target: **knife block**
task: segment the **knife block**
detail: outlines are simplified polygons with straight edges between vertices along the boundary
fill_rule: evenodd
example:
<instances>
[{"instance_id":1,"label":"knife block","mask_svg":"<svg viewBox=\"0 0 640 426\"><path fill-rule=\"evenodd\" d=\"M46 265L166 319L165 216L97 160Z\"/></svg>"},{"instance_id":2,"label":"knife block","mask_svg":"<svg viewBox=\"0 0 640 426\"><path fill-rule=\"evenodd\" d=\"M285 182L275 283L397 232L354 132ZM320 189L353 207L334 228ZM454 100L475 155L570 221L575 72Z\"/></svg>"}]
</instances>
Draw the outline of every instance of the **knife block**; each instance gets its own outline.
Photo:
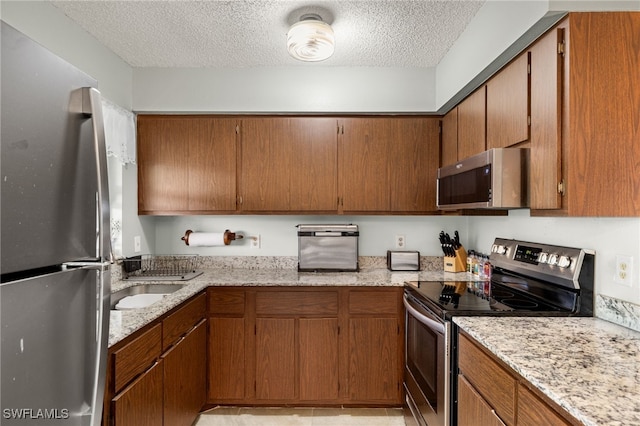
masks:
<instances>
[{"instance_id":1,"label":"knife block","mask_svg":"<svg viewBox=\"0 0 640 426\"><path fill-rule=\"evenodd\" d=\"M444 272L465 272L466 270L467 253L463 246L461 246L455 250L455 256L444 256Z\"/></svg>"}]
</instances>

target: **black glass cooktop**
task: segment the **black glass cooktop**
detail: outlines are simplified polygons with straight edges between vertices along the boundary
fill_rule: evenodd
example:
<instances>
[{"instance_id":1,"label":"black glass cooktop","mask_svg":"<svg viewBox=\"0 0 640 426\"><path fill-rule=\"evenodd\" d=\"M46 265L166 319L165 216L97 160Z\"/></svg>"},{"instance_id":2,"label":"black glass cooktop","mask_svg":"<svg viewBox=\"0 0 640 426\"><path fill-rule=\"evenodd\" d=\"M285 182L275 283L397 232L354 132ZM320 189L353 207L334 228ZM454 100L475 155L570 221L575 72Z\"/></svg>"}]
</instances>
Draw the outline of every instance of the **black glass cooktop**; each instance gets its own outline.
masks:
<instances>
[{"instance_id":1,"label":"black glass cooktop","mask_svg":"<svg viewBox=\"0 0 640 426\"><path fill-rule=\"evenodd\" d=\"M571 312L571 308L563 309L563 303L554 304L556 300L545 301L544 294L540 296L535 294L537 290L528 294L525 292L532 290L526 282L518 282L520 289L501 284L501 280L510 280L499 276L497 280L487 281L415 281L406 283L407 292L420 301L442 318L450 318L451 316L487 314L501 315L510 314L514 315L542 313L547 314L567 315ZM521 288L527 284L527 289Z\"/></svg>"}]
</instances>

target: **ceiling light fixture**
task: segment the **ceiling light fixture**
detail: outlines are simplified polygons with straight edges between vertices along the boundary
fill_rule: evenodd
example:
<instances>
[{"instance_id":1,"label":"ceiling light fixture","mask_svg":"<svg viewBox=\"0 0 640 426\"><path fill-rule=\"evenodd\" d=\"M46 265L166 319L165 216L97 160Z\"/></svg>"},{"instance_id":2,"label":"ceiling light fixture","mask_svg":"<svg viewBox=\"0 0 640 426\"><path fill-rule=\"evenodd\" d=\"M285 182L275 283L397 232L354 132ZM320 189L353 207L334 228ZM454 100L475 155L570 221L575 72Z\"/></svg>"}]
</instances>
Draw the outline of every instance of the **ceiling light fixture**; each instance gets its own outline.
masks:
<instances>
[{"instance_id":1,"label":"ceiling light fixture","mask_svg":"<svg viewBox=\"0 0 640 426\"><path fill-rule=\"evenodd\" d=\"M303 61L321 61L330 57L334 52L334 46L335 42L333 30L330 25L322 21L321 17L316 14L305 14L300 19L300 21L292 25L289 30L287 36L287 45L290 55L296 59Z\"/></svg>"}]
</instances>

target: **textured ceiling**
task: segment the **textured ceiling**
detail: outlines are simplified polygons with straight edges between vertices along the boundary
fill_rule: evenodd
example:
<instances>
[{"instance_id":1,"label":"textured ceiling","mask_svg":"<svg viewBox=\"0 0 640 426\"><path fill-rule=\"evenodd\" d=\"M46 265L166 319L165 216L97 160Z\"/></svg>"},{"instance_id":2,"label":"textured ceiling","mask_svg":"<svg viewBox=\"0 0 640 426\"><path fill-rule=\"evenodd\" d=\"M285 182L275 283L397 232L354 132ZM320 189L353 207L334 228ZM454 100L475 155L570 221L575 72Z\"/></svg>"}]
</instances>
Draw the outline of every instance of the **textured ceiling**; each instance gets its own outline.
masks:
<instances>
[{"instance_id":1,"label":"textured ceiling","mask_svg":"<svg viewBox=\"0 0 640 426\"><path fill-rule=\"evenodd\" d=\"M484 0L450 0L438 1L428 0L308 1L266 0L220 0L88 1L52 1L53 4L133 67L208 67L215 68L307 66L416 67L433 67L439 62L483 4ZM336 51L332 57L320 63L303 63L290 58L286 49L286 35L289 25L298 21L301 15L310 12L318 14L335 29Z\"/></svg>"}]
</instances>

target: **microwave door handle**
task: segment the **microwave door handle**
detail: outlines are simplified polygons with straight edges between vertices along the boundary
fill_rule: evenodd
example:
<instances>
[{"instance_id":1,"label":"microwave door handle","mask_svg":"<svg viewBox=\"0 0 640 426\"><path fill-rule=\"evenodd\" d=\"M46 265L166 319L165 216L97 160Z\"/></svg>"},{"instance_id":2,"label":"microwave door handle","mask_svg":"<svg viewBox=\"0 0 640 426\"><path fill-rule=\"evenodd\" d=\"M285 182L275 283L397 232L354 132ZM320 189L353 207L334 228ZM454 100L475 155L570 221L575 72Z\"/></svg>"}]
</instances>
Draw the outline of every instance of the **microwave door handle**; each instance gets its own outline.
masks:
<instances>
[{"instance_id":1,"label":"microwave door handle","mask_svg":"<svg viewBox=\"0 0 640 426\"><path fill-rule=\"evenodd\" d=\"M438 321L432 319L428 317L421 313L411 305L405 294L403 301L405 307L409 313L413 316L420 322L434 331L440 334L445 334L445 325Z\"/></svg>"}]
</instances>

